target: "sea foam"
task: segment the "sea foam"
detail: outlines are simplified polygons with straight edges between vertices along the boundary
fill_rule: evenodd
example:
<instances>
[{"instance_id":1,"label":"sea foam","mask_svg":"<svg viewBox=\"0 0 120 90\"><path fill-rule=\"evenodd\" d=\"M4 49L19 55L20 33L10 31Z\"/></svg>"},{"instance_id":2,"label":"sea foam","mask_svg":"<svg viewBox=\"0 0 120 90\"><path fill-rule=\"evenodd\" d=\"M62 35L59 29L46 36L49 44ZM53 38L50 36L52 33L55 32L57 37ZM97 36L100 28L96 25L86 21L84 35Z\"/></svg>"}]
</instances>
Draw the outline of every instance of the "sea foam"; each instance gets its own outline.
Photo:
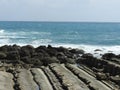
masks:
<instances>
[{"instance_id":1,"label":"sea foam","mask_svg":"<svg viewBox=\"0 0 120 90\"><path fill-rule=\"evenodd\" d=\"M1 29L0 32L0 34L3 34L5 30L3 29Z\"/></svg>"},{"instance_id":2,"label":"sea foam","mask_svg":"<svg viewBox=\"0 0 120 90\"><path fill-rule=\"evenodd\" d=\"M85 51L85 53L90 53L94 55L96 57L101 58L101 54L102 55L106 53L113 53L117 55L120 54L120 46L119 45L109 46L104 46L100 45L102 46L96 45L86 45L80 44L82 45L68 44L53 44L53 46L58 47L63 46L61 47L72 48L81 49Z\"/></svg>"}]
</instances>

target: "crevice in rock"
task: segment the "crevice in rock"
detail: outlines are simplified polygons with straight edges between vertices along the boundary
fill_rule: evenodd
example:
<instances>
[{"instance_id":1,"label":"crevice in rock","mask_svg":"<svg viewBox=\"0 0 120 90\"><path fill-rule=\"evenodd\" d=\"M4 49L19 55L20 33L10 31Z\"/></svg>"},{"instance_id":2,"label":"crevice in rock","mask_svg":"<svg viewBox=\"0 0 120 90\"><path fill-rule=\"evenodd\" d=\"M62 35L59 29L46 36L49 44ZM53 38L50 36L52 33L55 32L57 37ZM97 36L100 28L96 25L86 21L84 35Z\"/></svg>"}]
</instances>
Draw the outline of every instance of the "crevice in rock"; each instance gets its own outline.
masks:
<instances>
[{"instance_id":1,"label":"crevice in rock","mask_svg":"<svg viewBox=\"0 0 120 90\"><path fill-rule=\"evenodd\" d=\"M10 70L5 71L11 73L13 75L14 87L13 85L14 90L21 90L19 86L20 86L17 80L18 76L17 77L18 73L17 70L13 70L9 69Z\"/></svg>"},{"instance_id":2,"label":"crevice in rock","mask_svg":"<svg viewBox=\"0 0 120 90\"><path fill-rule=\"evenodd\" d=\"M30 70L31 73L33 77L34 82L37 84L38 88L37 90L41 90L40 87L37 82L36 82L34 73Z\"/></svg>"},{"instance_id":3,"label":"crevice in rock","mask_svg":"<svg viewBox=\"0 0 120 90\"><path fill-rule=\"evenodd\" d=\"M113 89L118 88L120 88L120 86L119 86L114 82L110 80L109 75L107 80L98 80L100 81L113 90ZM82 65L83 68L84 66L83 70L90 74L92 76L96 78L97 80L97 77L93 75L96 73L96 72L91 69L91 68L85 65L82 64L79 66L78 66L81 70L81 67L80 66ZM90 70L87 69L89 68ZM102 72L105 73L107 72ZM90 71L92 70L92 72ZM94 74L92 74L93 72ZM109 67L109 66L108 65L108 67Z\"/></svg>"},{"instance_id":4,"label":"crevice in rock","mask_svg":"<svg viewBox=\"0 0 120 90\"><path fill-rule=\"evenodd\" d=\"M58 79L54 74L48 67L44 67L44 69L42 66L42 69L46 76L48 77L49 81L53 87L54 90L64 90L61 84Z\"/></svg>"},{"instance_id":5,"label":"crevice in rock","mask_svg":"<svg viewBox=\"0 0 120 90\"><path fill-rule=\"evenodd\" d=\"M57 78L60 83L61 83L62 87L64 90L68 90L68 87L63 84L62 80L53 69L49 66L49 67L52 72Z\"/></svg>"},{"instance_id":6,"label":"crevice in rock","mask_svg":"<svg viewBox=\"0 0 120 90\"><path fill-rule=\"evenodd\" d=\"M45 72L43 68L40 69L43 71L51 85L53 89L54 90L56 90L51 81L49 77L46 72Z\"/></svg>"},{"instance_id":7,"label":"crevice in rock","mask_svg":"<svg viewBox=\"0 0 120 90\"><path fill-rule=\"evenodd\" d=\"M97 90L99 88L95 86L93 86L93 84L91 84L91 81L88 81L85 77L82 76L82 77L81 77L79 72L77 72L78 71L68 65L65 65L67 69L68 68L74 75L76 75L79 79L82 80L85 84L88 85L89 88L90 90ZM106 87L110 88L111 90L115 89L116 90L119 90L115 88L120 88L116 86L115 87L112 85L113 84L113 81L112 84L108 83L107 81L104 81L104 80L97 80L100 81L102 83L107 86ZM87 73L92 76L92 75L85 71ZM97 78L93 76L94 78ZM98 83L96 82L96 84ZM80 68L81 69L81 68ZM112 86L111 86L112 85Z\"/></svg>"},{"instance_id":8,"label":"crevice in rock","mask_svg":"<svg viewBox=\"0 0 120 90\"><path fill-rule=\"evenodd\" d=\"M89 86L90 82L84 78L80 77L77 73L74 72L72 68L69 68L66 64L65 66L66 68L76 76L77 76L78 80L79 79L84 83L85 83L90 90L96 90L94 88Z\"/></svg>"}]
</instances>

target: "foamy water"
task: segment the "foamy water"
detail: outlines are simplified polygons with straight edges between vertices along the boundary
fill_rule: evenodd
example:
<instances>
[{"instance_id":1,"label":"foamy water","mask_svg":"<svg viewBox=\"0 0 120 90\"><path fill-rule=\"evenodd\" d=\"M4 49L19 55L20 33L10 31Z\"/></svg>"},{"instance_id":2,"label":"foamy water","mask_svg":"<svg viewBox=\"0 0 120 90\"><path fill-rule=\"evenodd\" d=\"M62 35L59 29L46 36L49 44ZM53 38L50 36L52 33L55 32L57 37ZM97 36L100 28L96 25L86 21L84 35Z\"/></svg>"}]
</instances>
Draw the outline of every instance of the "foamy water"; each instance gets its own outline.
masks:
<instances>
[{"instance_id":1,"label":"foamy water","mask_svg":"<svg viewBox=\"0 0 120 90\"><path fill-rule=\"evenodd\" d=\"M35 47L37 47L41 45L45 45L47 46L48 44L56 47L62 46L68 48L75 48L82 49L87 53L91 53L95 55L93 56L100 56L100 54L109 53L107 52L111 53L120 54L120 23L68 23L60 22L62 23L52 22L54 23L48 22L0 22L0 46L6 45L11 45L16 44L21 46L28 45L32 45ZM98 51L94 51L97 49L99 49Z\"/></svg>"},{"instance_id":2,"label":"foamy water","mask_svg":"<svg viewBox=\"0 0 120 90\"><path fill-rule=\"evenodd\" d=\"M120 46L103 46L89 45L80 45L66 44L55 44L57 45L53 44L53 46L58 47L62 46L68 48L70 48L81 49L85 51L85 53L90 53L94 55L95 57L100 58L101 58L102 55L106 53L113 53L117 55L119 55L120 53Z\"/></svg>"}]
</instances>

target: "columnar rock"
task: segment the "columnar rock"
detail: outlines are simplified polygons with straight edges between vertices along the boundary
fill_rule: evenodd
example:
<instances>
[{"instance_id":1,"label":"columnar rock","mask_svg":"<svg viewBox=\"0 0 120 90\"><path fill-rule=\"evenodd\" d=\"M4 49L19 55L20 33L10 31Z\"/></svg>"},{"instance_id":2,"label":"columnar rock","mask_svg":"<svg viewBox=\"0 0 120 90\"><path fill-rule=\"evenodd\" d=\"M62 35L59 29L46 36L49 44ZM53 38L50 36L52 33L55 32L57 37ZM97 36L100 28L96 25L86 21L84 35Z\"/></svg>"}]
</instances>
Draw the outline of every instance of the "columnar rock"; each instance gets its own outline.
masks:
<instances>
[{"instance_id":1,"label":"columnar rock","mask_svg":"<svg viewBox=\"0 0 120 90\"><path fill-rule=\"evenodd\" d=\"M59 64L51 64L50 67L53 71L58 77L61 81L64 86L65 89L66 87L66 90L89 90L89 88L80 80L75 76L73 75L75 74L73 74L62 65L62 66Z\"/></svg>"},{"instance_id":2,"label":"columnar rock","mask_svg":"<svg viewBox=\"0 0 120 90\"><path fill-rule=\"evenodd\" d=\"M106 86L101 82L99 81L94 77L90 75L84 71L80 69L75 65L69 64L68 64L65 66L69 69L82 80L84 81L82 82L84 82L91 88L93 88L93 90L112 90L110 88Z\"/></svg>"},{"instance_id":3,"label":"columnar rock","mask_svg":"<svg viewBox=\"0 0 120 90\"><path fill-rule=\"evenodd\" d=\"M19 88L22 90L39 90L39 88L35 81L34 80L32 75L30 71L25 69L20 69L18 74L17 81L19 85Z\"/></svg>"},{"instance_id":4,"label":"columnar rock","mask_svg":"<svg viewBox=\"0 0 120 90\"><path fill-rule=\"evenodd\" d=\"M38 68L35 68L31 69L31 71L34 77L34 79L39 86L40 90L53 90L53 89L48 79L42 70Z\"/></svg>"}]
</instances>

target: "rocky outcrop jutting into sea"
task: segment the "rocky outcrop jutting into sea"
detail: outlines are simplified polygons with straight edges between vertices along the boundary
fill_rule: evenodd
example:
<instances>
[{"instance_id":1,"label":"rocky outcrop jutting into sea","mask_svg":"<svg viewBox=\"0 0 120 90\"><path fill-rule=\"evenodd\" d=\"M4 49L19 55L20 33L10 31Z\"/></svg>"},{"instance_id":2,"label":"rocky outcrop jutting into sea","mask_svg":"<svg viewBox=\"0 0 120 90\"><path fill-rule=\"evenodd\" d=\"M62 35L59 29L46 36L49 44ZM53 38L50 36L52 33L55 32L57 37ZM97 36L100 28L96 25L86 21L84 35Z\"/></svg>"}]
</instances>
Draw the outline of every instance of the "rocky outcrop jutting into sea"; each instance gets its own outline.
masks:
<instances>
[{"instance_id":1,"label":"rocky outcrop jutting into sea","mask_svg":"<svg viewBox=\"0 0 120 90\"><path fill-rule=\"evenodd\" d=\"M29 45L25 46L19 46L15 45L11 46L6 45L0 47L0 90L51 90L120 90L120 55L116 55L112 53L107 53L103 55L101 59L99 59L95 57L91 54L89 53L85 53L84 50L68 48L60 47L52 47L51 45L45 46L40 46L36 48L33 48L35 47Z\"/></svg>"}]
</instances>

